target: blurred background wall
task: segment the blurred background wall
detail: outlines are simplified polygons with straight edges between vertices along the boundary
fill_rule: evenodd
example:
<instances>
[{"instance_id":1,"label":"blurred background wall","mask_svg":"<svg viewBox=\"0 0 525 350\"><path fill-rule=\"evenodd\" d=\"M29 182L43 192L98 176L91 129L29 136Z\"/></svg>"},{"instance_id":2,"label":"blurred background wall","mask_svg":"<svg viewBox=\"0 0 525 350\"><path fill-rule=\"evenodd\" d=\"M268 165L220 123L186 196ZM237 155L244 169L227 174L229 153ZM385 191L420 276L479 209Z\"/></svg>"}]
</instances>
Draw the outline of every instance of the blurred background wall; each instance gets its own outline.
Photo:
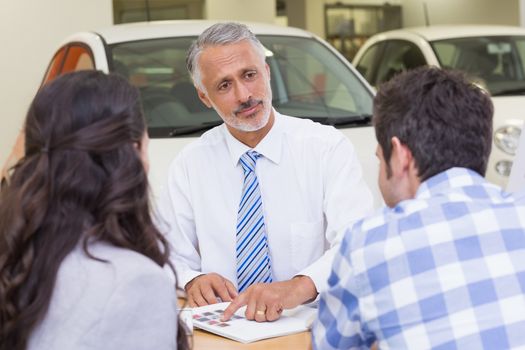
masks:
<instances>
[{"instance_id":1,"label":"blurred background wall","mask_svg":"<svg viewBox=\"0 0 525 350\"><path fill-rule=\"evenodd\" d=\"M91 0L87 1L75 0L0 0L0 73L1 77L0 92L0 168L7 157L18 133L22 126L28 106L39 86L48 63L61 42L67 35L78 31L111 25L113 21L112 10L112 0Z\"/></svg>"}]
</instances>

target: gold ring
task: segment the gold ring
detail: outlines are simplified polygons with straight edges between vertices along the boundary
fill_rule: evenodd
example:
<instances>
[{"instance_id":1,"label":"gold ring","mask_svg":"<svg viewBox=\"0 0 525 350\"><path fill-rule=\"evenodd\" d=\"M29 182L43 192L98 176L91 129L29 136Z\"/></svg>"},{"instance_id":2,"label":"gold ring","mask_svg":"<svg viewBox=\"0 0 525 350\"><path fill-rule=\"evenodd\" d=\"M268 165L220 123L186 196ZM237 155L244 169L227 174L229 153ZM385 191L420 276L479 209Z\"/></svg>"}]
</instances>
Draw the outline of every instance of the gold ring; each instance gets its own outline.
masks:
<instances>
[{"instance_id":1,"label":"gold ring","mask_svg":"<svg viewBox=\"0 0 525 350\"><path fill-rule=\"evenodd\" d=\"M261 316L265 315L265 310L257 310L256 313L256 315L260 315Z\"/></svg>"}]
</instances>

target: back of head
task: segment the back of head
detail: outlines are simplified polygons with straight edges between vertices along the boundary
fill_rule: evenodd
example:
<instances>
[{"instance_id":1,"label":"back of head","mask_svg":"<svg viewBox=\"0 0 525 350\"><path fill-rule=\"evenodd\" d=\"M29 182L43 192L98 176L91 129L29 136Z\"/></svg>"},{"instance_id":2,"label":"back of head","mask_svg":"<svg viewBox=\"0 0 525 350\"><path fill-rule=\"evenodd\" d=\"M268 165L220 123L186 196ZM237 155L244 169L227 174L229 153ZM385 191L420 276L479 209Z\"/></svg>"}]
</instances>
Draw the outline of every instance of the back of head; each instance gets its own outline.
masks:
<instances>
[{"instance_id":1,"label":"back of head","mask_svg":"<svg viewBox=\"0 0 525 350\"><path fill-rule=\"evenodd\" d=\"M265 60L265 51L263 46L261 43L246 25L233 22L224 22L215 24L207 28L189 48L186 60L187 68L191 76L196 87L204 91L201 80L201 76L199 64L199 58L203 50L209 47L235 44L247 40L251 42L263 61Z\"/></svg>"},{"instance_id":2,"label":"back of head","mask_svg":"<svg viewBox=\"0 0 525 350\"><path fill-rule=\"evenodd\" d=\"M490 97L487 92L468 81L462 73L444 70L434 67L421 67L401 74L380 86L374 101L374 125L378 142L382 149L385 160L389 162L391 155L391 139L395 136L412 151L418 171L419 180L423 181L452 167L463 167L468 168L484 176L491 148L493 107Z\"/></svg>"},{"instance_id":3,"label":"back of head","mask_svg":"<svg viewBox=\"0 0 525 350\"><path fill-rule=\"evenodd\" d=\"M167 261L167 247L163 238L153 225L149 212L147 176L137 149L146 130L138 93L124 78L92 71L65 74L43 87L35 97L27 115L25 126L26 154L15 167L10 183L0 194L0 339L11 349L24 348L30 332L46 313L60 263L78 244L83 244L86 252L91 241L104 241L117 246L137 251L161 265ZM164 251L159 245L159 241L164 245Z\"/></svg>"},{"instance_id":4,"label":"back of head","mask_svg":"<svg viewBox=\"0 0 525 350\"><path fill-rule=\"evenodd\" d=\"M105 214L119 201L130 200L139 190L143 196L147 191L147 178L136 145L140 143L146 129L139 98L139 92L123 78L116 75L109 75L94 71L82 71L61 76L44 87L39 91L29 109L25 124L25 156L17 166L12 179L11 194L26 195L21 189L34 191L46 195L40 199L48 203L48 213L38 213L35 217L53 213L62 210L77 211L82 214L76 219L88 226L99 219L94 216ZM28 210L26 206L19 210ZM133 209L127 204L128 210Z\"/></svg>"},{"instance_id":5,"label":"back of head","mask_svg":"<svg viewBox=\"0 0 525 350\"><path fill-rule=\"evenodd\" d=\"M25 125L25 134L26 148L25 161L29 161L47 152L52 159L59 159L69 153L81 157L100 155L123 148L133 149L133 142L140 142L145 130L145 122L142 114L138 91L123 78L116 75L108 75L95 71L82 71L64 75L44 86L38 93L32 103L28 112Z\"/></svg>"}]
</instances>

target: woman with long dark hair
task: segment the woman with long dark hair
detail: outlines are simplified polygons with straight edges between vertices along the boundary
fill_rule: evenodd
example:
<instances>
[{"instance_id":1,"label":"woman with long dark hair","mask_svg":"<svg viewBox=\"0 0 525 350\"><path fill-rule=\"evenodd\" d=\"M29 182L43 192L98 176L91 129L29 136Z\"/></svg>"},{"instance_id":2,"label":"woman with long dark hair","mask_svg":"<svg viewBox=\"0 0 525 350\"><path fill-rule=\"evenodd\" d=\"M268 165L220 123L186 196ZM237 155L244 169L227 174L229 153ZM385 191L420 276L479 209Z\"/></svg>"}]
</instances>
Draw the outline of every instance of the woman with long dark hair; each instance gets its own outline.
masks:
<instances>
[{"instance_id":1,"label":"woman with long dark hair","mask_svg":"<svg viewBox=\"0 0 525 350\"><path fill-rule=\"evenodd\" d=\"M124 78L92 71L66 74L43 87L32 102L25 123L25 157L16 165L9 184L0 194L0 349L171 349L188 347L185 336L177 319L177 302L174 282L161 267L169 264L169 250L167 242L152 223L148 194L147 169L147 133L138 93Z\"/></svg>"}]
</instances>

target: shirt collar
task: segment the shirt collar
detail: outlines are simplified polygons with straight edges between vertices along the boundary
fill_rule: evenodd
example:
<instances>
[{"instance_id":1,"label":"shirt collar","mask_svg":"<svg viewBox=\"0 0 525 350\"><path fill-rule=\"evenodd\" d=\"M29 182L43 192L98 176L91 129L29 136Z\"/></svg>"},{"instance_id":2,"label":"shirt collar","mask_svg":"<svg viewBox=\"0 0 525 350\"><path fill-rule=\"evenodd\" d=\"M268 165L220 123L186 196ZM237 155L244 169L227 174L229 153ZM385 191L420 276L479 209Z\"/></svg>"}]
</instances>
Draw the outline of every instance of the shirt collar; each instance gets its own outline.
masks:
<instances>
[{"instance_id":1,"label":"shirt collar","mask_svg":"<svg viewBox=\"0 0 525 350\"><path fill-rule=\"evenodd\" d=\"M419 187L414 198L420 198L422 199L431 197L444 192L448 192L450 189L461 188L466 186L479 185L484 185L486 182L483 177L476 172L469 169L456 167L458 168L451 168L432 177L423 182Z\"/></svg>"},{"instance_id":2,"label":"shirt collar","mask_svg":"<svg viewBox=\"0 0 525 350\"><path fill-rule=\"evenodd\" d=\"M280 162L282 153L282 146L284 134L284 131L282 123L282 116L273 108L274 117L275 115L274 123L268 133L253 150L264 156L264 157L277 164ZM223 133L225 137L230 156L233 166L237 166L240 158L245 152L251 149L250 147L244 144L231 135L226 125L223 125Z\"/></svg>"},{"instance_id":3,"label":"shirt collar","mask_svg":"<svg viewBox=\"0 0 525 350\"><path fill-rule=\"evenodd\" d=\"M407 214L421 210L427 207L427 203L428 199L442 195L449 195L454 189L462 192L462 188L473 186L477 186L479 190L477 196L486 197L490 194L486 191L493 193L499 193L500 189L495 185L489 183L479 174L469 169L456 167L457 168L451 168L436 175L428 179L421 183L413 199L409 199L401 201L394 208L386 208L385 210L394 212ZM471 195L476 195L470 188Z\"/></svg>"}]
</instances>

